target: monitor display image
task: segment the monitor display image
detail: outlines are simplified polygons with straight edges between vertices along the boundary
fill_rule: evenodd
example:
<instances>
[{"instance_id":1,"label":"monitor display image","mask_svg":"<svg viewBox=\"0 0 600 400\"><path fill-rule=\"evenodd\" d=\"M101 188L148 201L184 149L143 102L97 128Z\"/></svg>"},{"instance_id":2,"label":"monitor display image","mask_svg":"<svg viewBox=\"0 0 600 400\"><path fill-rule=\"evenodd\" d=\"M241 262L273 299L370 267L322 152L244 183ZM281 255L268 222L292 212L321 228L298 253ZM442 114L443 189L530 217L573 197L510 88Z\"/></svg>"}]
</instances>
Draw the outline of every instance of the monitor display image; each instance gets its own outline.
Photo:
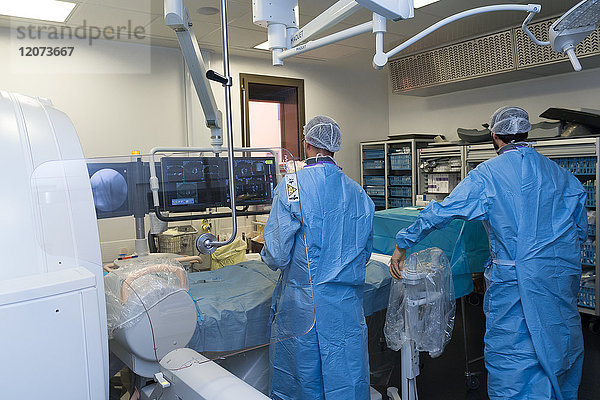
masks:
<instances>
[{"instance_id":1,"label":"monitor display image","mask_svg":"<svg viewBox=\"0 0 600 400\"><path fill-rule=\"evenodd\" d=\"M164 209L173 212L204 211L208 208L225 207L230 205L229 192L228 161L222 157L166 157L161 160L163 176ZM266 204L271 204L276 183L277 165L273 157L236 157L234 161L234 170L236 193L236 206L244 206Z\"/></svg>"},{"instance_id":2,"label":"monitor display image","mask_svg":"<svg viewBox=\"0 0 600 400\"><path fill-rule=\"evenodd\" d=\"M129 163L88 163L88 169L97 217L100 219L132 215L132 205L130 197L130 167Z\"/></svg>"}]
</instances>

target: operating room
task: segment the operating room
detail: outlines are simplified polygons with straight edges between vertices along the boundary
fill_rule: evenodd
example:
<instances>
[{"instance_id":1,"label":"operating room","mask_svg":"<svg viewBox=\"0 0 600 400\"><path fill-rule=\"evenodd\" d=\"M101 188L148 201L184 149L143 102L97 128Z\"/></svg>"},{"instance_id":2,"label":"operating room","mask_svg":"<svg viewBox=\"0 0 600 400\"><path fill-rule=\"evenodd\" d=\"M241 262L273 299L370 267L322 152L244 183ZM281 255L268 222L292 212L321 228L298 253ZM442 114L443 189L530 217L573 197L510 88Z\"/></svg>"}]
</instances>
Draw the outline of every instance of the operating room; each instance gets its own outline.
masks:
<instances>
[{"instance_id":1,"label":"operating room","mask_svg":"<svg viewBox=\"0 0 600 400\"><path fill-rule=\"evenodd\" d=\"M5 383L0 399L287 399L600 399L600 318L597 233L600 171L600 0L542 0L532 3L508 0L93 0L0 0L0 159L6 167L0 201L4 215L0 288L0 352Z\"/></svg>"}]
</instances>

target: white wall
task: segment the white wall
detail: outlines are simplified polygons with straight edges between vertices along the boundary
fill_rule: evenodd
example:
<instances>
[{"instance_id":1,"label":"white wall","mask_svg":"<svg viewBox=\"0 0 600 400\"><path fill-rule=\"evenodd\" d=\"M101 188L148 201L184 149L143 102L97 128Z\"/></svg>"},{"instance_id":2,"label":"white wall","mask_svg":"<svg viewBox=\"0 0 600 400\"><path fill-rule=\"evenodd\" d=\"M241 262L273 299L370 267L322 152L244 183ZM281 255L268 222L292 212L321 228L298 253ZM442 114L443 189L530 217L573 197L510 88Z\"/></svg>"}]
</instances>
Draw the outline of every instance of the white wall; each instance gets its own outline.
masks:
<instances>
[{"instance_id":1,"label":"white wall","mask_svg":"<svg viewBox=\"0 0 600 400\"><path fill-rule=\"evenodd\" d=\"M419 132L432 132L444 134L450 140L458 139L456 131L457 127L482 129L481 124L487 122L494 111L503 105L517 105L527 110L533 123L540 121L539 114L551 107L600 109L600 69L592 69L576 72L499 85L424 98L393 94L390 85L389 92L390 133Z\"/></svg>"}]
</instances>

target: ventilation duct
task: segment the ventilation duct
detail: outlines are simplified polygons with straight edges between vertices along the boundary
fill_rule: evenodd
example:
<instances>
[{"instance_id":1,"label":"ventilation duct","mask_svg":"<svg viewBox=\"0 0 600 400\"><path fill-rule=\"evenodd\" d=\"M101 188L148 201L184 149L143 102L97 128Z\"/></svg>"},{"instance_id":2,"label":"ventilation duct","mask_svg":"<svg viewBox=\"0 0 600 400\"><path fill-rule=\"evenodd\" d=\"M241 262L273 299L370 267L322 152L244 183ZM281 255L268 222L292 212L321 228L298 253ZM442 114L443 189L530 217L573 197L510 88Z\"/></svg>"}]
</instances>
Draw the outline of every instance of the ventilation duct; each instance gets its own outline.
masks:
<instances>
[{"instance_id":1,"label":"ventilation duct","mask_svg":"<svg viewBox=\"0 0 600 400\"><path fill-rule=\"evenodd\" d=\"M554 52L550 46L541 47L533 43L520 27L487 35L407 56L390 61L389 68L393 92L397 94L420 96L428 96L522 80L568 72L573 70L567 56ZM596 30L578 45L576 52L586 68L600 67L600 32ZM555 19L551 19L528 25L530 29L540 40L548 40L548 31Z\"/></svg>"}]
</instances>

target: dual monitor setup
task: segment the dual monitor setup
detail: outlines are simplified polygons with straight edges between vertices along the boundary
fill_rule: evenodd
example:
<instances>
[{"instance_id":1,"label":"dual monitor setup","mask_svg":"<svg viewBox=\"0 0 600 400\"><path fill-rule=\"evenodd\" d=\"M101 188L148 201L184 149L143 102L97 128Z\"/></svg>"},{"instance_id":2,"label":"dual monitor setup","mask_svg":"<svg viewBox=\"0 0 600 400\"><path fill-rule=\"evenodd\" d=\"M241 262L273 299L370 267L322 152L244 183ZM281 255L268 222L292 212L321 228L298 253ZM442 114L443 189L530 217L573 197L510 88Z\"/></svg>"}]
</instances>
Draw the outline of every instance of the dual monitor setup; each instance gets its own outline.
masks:
<instances>
[{"instance_id":1,"label":"dual monitor setup","mask_svg":"<svg viewBox=\"0 0 600 400\"><path fill-rule=\"evenodd\" d=\"M161 198L161 210L173 213L194 212L203 212L207 209L230 206L228 159L223 157L163 157L155 173L159 177ZM140 213L146 213L153 208L150 187L150 165L139 158L130 162L87 162L97 215L99 219L129 216ZM255 205L271 205L275 188L277 184L277 171L278 165L274 157L235 157L234 162L234 170L236 206L243 207Z\"/></svg>"}]
</instances>

